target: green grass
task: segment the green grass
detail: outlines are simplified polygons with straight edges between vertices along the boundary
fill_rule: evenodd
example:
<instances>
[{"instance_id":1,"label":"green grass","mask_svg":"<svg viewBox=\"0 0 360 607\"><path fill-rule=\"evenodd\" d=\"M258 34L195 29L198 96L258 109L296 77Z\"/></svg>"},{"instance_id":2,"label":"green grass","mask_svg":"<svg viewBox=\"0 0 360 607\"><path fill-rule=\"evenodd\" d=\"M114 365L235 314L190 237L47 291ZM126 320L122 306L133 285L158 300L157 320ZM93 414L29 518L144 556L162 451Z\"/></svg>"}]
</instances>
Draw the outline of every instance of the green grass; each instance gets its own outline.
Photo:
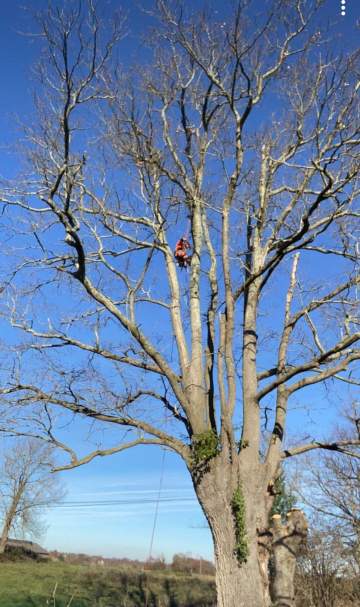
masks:
<instances>
[{"instance_id":1,"label":"green grass","mask_svg":"<svg viewBox=\"0 0 360 607\"><path fill-rule=\"evenodd\" d=\"M215 603L215 593L214 582L209 578L197 576L185 576L175 575L169 572L140 572L132 569L74 565L61 562L51 562L47 563L27 561L0 562L0 607L66 607L73 595L71 607L146 607L208 607L213 607ZM56 584L55 598L52 595Z\"/></svg>"}]
</instances>

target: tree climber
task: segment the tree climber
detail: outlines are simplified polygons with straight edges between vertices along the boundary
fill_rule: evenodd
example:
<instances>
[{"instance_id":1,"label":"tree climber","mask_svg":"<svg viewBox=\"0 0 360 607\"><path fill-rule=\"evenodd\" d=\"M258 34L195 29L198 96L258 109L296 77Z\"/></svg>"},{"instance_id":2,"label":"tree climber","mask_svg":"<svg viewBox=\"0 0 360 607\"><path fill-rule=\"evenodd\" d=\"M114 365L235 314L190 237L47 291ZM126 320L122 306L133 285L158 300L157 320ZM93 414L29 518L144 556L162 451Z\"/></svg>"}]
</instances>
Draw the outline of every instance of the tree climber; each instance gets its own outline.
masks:
<instances>
[{"instance_id":1,"label":"tree climber","mask_svg":"<svg viewBox=\"0 0 360 607\"><path fill-rule=\"evenodd\" d=\"M179 267L184 268L190 266L191 260L191 255L188 255L187 250L191 248L191 245L186 237L182 237L177 241L175 248L174 255Z\"/></svg>"}]
</instances>

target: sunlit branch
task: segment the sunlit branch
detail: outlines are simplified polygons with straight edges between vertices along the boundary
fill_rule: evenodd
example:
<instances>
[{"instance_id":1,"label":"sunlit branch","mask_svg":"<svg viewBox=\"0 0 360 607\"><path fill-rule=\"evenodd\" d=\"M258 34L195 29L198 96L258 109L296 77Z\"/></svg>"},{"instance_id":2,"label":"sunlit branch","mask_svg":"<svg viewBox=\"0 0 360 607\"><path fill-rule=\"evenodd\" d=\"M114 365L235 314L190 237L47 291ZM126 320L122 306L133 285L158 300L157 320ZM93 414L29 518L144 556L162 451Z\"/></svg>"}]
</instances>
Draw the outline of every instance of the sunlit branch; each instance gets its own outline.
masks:
<instances>
[{"instance_id":1,"label":"sunlit branch","mask_svg":"<svg viewBox=\"0 0 360 607\"><path fill-rule=\"evenodd\" d=\"M167 442L160 439L140 438L133 441L106 449L98 449L83 457L79 457L75 455L72 457L70 463L54 468L54 472L57 472L66 470L70 470L88 463L97 457L102 457L116 454L136 446L145 445L154 445L168 447L170 446Z\"/></svg>"},{"instance_id":2,"label":"sunlit branch","mask_svg":"<svg viewBox=\"0 0 360 607\"><path fill-rule=\"evenodd\" d=\"M187 448L185 444L163 431L142 420L133 418L129 416L110 415L74 401L70 401L47 393L35 386L23 384L18 384L7 388L1 389L0 392L3 396L16 395L18 402L23 404L38 403L42 402L47 405L54 405L94 420L134 428L147 434L153 435L159 439L165 444L179 453L180 455L185 456Z\"/></svg>"},{"instance_id":3,"label":"sunlit branch","mask_svg":"<svg viewBox=\"0 0 360 607\"><path fill-rule=\"evenodd\" d=\"M360 459L360 453L355 451L350 451L345 447L352 446L360 446L360 440L353 439L355 440L348 440L332 442L327 442L313 441L315 442L288 449L287 449L282 453L282 457L285 459L293 456L302 454L315 449L321 449L338 452Z\"/></svg>"}]
</instances>

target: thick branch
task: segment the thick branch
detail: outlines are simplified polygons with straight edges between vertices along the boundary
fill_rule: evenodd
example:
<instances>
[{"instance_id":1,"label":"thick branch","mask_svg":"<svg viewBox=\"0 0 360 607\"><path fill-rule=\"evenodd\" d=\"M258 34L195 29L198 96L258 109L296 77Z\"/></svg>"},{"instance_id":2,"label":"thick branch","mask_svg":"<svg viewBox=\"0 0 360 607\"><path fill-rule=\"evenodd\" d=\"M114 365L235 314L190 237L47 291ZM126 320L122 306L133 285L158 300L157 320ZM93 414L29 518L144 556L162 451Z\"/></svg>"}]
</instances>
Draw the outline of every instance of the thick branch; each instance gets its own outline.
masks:
<instances>
[{"instance_id":1,"label":"thick branch","mask_svg":"<svg viewBox=\"0 0 360 607\"><path fill-rule=\"evenodd\" d=\"M360 453L347 450L346 447L351 446L360 446L360 440L353 439L355 440L348 440L332 442L325 442L315 441L311 443L285 450L282 454L282 458L285 459L289 457L302 454L315 449L322 449L332 451L340 452L347 455L358 458L360 459Z\"/></svg>"},{"instance_id":2,"label":"thick branch","mask_svg":"<svg viewBox=\"0 0 360 607\"><path fill-rule=\"evenodd\" d=\"M133 441L106 449L98 449L79 459L77 456L71 458L71 462L68 464L54 468L54 472L56 472L73 469L88 463L97 457L102 457L115 454L139 445L152 445L165 446L169 447L168 443L160 439L152 439L140 438ZM184 448L183 458L185 455L185 450Z\"/></svg>"}]
</instances>

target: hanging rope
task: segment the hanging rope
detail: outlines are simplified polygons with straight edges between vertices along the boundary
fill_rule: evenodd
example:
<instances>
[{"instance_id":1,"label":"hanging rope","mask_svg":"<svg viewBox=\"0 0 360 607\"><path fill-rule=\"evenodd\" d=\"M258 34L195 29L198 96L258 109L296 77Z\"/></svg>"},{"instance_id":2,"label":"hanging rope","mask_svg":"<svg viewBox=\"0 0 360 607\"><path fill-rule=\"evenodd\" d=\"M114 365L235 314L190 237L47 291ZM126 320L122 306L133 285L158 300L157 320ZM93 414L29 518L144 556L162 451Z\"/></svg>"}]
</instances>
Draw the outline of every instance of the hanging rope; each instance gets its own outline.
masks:
<instances>
[{"instance_id":1,"label":"hanging rope","mask_svg":"<svg viewBox=\"0 0 360 607\"><path fill-rule=\"evenodd\" d=\"M153 526L152 531L150 543L148 561L150 561L152 554L154 539L157 524L159 507L164 475L164 470L166 450L164 448L163 452L161 464L161 469L159 485L157 498L155 506Z\"/></svg>"},{"instance_id":2,"label":"hanging rope","mask_svg":"<svg viewBox=\"0 0 360 607\"><path fill-rule=\"evenodd\" d=\"M192 216L188 215L188 220L185 235L184 233L184 237L187 241L189 238L191 226L191 217Z\"/></svg>"},{"instance_id":3,"label":"hanging rope","mask_svg":"<svg viewBox=\"0 0 360 607\"><path fill-rule=\"evenodd\" d=\"M153 525L150 543L149 550L148 559L148 563L151 560L155 533L157 524L159 508L164 475L165 455L166 451L164 447L162 458L161 465L160 479L157 498L155 508ZM149 592L148 583L148 578L146 575L145 582L145 603L144 607L148 607Z\"/></svg>"}]
</instances>

